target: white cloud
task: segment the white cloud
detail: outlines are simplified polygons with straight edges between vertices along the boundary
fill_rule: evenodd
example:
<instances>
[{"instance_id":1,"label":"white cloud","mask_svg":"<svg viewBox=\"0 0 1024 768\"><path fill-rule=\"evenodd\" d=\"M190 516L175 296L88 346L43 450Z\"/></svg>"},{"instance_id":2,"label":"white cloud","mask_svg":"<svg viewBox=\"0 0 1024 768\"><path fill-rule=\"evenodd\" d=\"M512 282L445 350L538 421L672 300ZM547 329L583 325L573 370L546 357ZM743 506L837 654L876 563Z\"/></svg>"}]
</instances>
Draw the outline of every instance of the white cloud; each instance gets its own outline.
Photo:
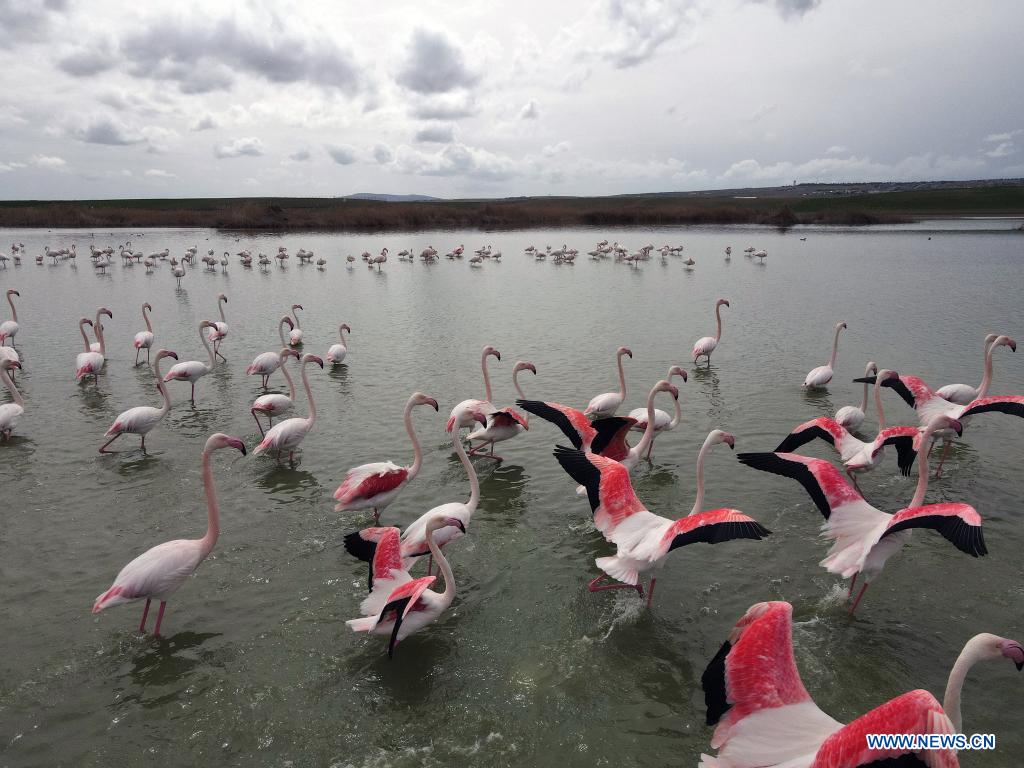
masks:
<instances>
[{"instance_id":1,"label":"white cloud","mask_svg":"<svg viewBox=\"0 0 1024 768\"><path fill-rule=\"evenodd\" d=\"M449 124L432 124L424 127L418 130L415 135L415 141L423 143L448 143L454 141L454 135L453 126Z\"/></svg>"},{"instance_id":2,"label":"white cloud","mask_svg":"<svg viewBox=\"0 0 1024 768\"><path fill-rule=\"evenodd\" d=\"M289 159L295 162L305 162L311 160L311 152L307 149L303 148L289 155Z\"/></svg>"},{"instance_id":3,"label":"white cloud","mask_svg":"<svg viewBox=\"0 0 1024 768\"><path fill-rule=\"evenodd\" d=\"M141 143L145 140L144 136L109 116L100 116L88 120L74 129L73 134L78 140L87 143L121 146Z\"/></svg>"},{"instance_id":4,"label":"white cloud","mask_svg":"<svg viewBox=\"0 0 1024 768\"><path fill-rule=\"evenodd\" d=\"M534 120L539 118L540 112L539 107L536 101L531 100L524 105L519 114L520 119L527 120Z\"/></svg>"},{"instance_id":5,"label":"white cloud","mask_svg":"<svg viewBox=\"0 0 1024 768\"><path fill-rule=\"evenodd\" d=\"M350 165L356 161L356 152L355 148L349 145L339 144L331 144L324 147L335 163L342 165Z\"/></svg>"},{"instance_id":6,"label":"white cloud","mask_svg":"<svg viewBox=\"0 0 1024 768\"><path fill-rule=\"evenodd\" d=\"M422 94L436 94L473 86L480 77L466 65L462 51L442 32L419 28L414 31L404 62L396 75L397 83L410 90Z\"/></svg>"},{"instance_id":7,"label":"white cloud","mask_svg":"<svg viewBox=\"0 0 1024 768\"><path fill-rule=\"evenodd\" d=\"M214 146L214 155L218 158L231 158L243 156L259 156L263 155L263 145L260 139L256 137L245 137L235 139L227 143Z\"/></svg>"},{"instance_id":8,"label":"white cloud","mask_svg":"<svg viewBox=\"0 0 1024 768\"><path fill-rule=\"evenodd\" d=\"M990 150L983 153L990 158L999 158L1014 154L1016 149L1013 141L1003 141Z\"/></svg>"},{"instance_id":9,"label":"white cloud","mask_svg":"<svg viewBox=\"0 0 1024 768\"><path fill-rule=\"evenodd\" d=\"M150 168L144 172L144 176L157 179L171 179L176 178L176 175L161 169Z\"/></svg>"},{"instance_id":10,"label":"white cloud","mask_svg":"<svg viewBox=\"0 0 1024 768\"><path fill-rule=\"evenodd\" d=\"M377 143L372 150L372 156L377 163L382 165L390 163L394 158L394 154L390 148L386 144Z\"/></svg>"},{"instance_id":11,"label":"white cloud","mask_svg":"<svg viewBox=\"0 0 1024 768\"><path fill-rule=\"evenodd\" d=\"M848 147L841 145L831 145L826 151L827 154L844 154L850 151Z\"/></svg>"},{"instance_id":12,"label":"white cloud","mask_svg":"<svg viewBox=\"0 0 1024 768\"><path fill-rule=\"evenodd\" d=\"M57 169L64 168L67 164L65 160L59 156L33 155L30 160L31 164L41 168L52 169Z\"/></svg>"},{"instance_id":13,"label":"white cloud","mask_svg":"<svg viewBox=\"0 0 1024 768\"><path fill-rule=\"evenodd\" d=\"M1022 133L1024 129L1016 129L1008 132L990 134L984 137L984 141L989 143L1004 142L1010 141Z\"/></svg>"},{"instance_id":14,"label":"white cloud","mask_svg":"<svg viewBox=\"0 0 1024 768\"><path fill-rule=\"evenodd\" d=\"M219 124L212 114L207 113L193 122L189 129L191 132L197 132L214 129L219 127Z\"/></svg>"}]
</instances>

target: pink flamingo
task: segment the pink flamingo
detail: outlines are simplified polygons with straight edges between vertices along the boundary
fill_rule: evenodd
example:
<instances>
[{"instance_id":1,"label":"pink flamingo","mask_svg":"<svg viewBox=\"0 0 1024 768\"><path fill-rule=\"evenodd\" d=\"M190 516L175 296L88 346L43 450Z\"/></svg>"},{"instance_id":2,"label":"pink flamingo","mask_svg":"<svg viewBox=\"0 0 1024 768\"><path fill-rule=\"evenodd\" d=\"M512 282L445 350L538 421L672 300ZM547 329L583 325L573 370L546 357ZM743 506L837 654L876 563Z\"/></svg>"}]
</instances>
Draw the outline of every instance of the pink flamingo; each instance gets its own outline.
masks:
<instances>
[{"instance_id":1,"label":"pink flamingo","mask_svg":"<svg viewBox=\"0 0 1024 768\"><path fill-rule=\"evenodd\" d=\"M269 376L281 366L283 361L279 353L271 352L264 352L257 356L246 369L246 375L260 375L262 379L262 387L266 390ZM285 340L283 328L286 324L290 329L294 328L294 324L289 316L284 315L279 322L279 336L282 348L289 346L289 342Z\"/></svg>"},{"instance_id":2,"label":"pink flamingo","mask_svg":"<svg viewBox=\"0 0 1024 768\"><path fill-rule=\"evenodd\" d=\"M591 418L613 417L624 400L626 395L626 388L622 358L627 355L632 360L632 353L630 349L624 346L618 348L616 354L618 371L620 383L620 391L604 393L593 397L584 411L585 415Z\"/></svg>"},{"instance_id":3,"label":"pink flamingo","mask_svg":"<svg viewBox=\"0 0 1024 768\"><path fill-rule=\"evenodd\" d=\"M209 364L199 361L186 361L175 364L164 377L165 382L174 380L190 382L191 388L190 402L195 406L195 385L198 380L212 372L217 364L212 348L203 332L205 328L213 328L215 324L204 319L199 326L199 337L209 356Z\"/></svg>"},{"instance_id":4,"label":"pink flamingo","mask_svg":"<svg viewBox=\"0 0 1024 768\"><path fill-rule=\"evenodd\" d=\"M408 484L418 475L422 465L422 451L413 426L412 411L417 406L428 405L438 411L438 404L436 400L419 392L414 392L405 405L403 420L413 448L413 463L406 468L389 461L364 464L350 469L333 495L338 502L335 512L372 509L375 524L379 523L380 513L395 501Z\"/></svg>"},{"instance_id":5,"label":"pink flamingo","mask_svg":"<svg viewBox=\"0 0 1024 768\"><path fill-rule=\"evenodd\" d=\"M881 383L897 376L896 372L884 369L875 377L874 394L878 416L879 432L872 441L864 441L854 436L836 421L827 417L820 417L798 425L775 449L775 453L791 453L816 438L831 444L839 454L849 477L857 487L856 474L870 471L880 464L884 454L885 445L893 445L897 451L899 469L904 476L909 476L916 454L913 443L919 431L916 427L902 427L886 428L880 393Z\"/></svg>"},{"instance_id":6,"label":"pink flamingo","mask_svg":"<svg viewBox=\"0 0 1024 768\"><path fill-rule=\"evenodd\" d=\"M208 522L206 534L201 539L183 539L166 542L150 549L127 564L120 572L109 589L97 597L92 609L93 615L109 607L145 597L146 601L138 631L144 632L151 601L155 599L161 601L153 635L159 636L167 601L198 568L215 546L220 530L218 505L211 466L212 451L227 447L235 448L245 455L247 450L240 439L217 432L207 440L202 455L203 482L207 501Z\"/></svg>"},{"instance_id":7,"label":"pink flamingo","mask_svg":"<svg viewBox=\"0 0 1024 768\"><path fill-rule=\"evenodd\" d=\"M0 404L0 439L5 441L10 439L12 433L24 411L24 400L14 384L8 372L22 367L20 362L7 358L0 358L0 381L8 390L11 394L13 402Z\"/></svg>"},{"instance_id":8,"label":"pink flamingo","mask_svg":"<svg viewBox=\"0 0 1024 768\"><path fill-rule=\"evenodd\" d=\"M861 405L857 407L852 405L844 406L837 411L834 417L835 422L850 431L855 431L862 425L868 408L868 383L864 383L864 387ZM870 361L866 364L865 377L877 376L878 368L876 362Z\"/></svg>"},{"instance_id":9,"label":"pink flamingo","mask_svg":"<svg viewBox=\"0 0 1024 768\"><path fill-rule=\"evenodd\" d=\"M730 304L727 299L721 298L716 301L715 310L717 325L716 335L703 337L697 340L694 344L692 351L693 362L696 364L700 356L706 356L708 366L710 366L710 357L712 352L716 349L721 337L722 329L722 324L720 310L723 305L729 308Z\"/></svg>"},{"instance_id":10,"label":"pink flamingo","mask_svg":"<svg viewBox=\"0 0 1024 768\"><path fill-rule=\"evenodd\" d=\"M93 351L84 329L84 325L94 326L93 321L83 317L79 324L86 350L76 356L76 368L75 379L80 382L86 376L91 374L94 378L94 383L98 384L98 377L105 362L105 346L102 327L101 325L94 328L99 341L100 351ZM109 309L104 311L109 314Z\"/></svg>"},{"instance_id":11,"label":"pink flamingo","mask_svg":"<svg viewBox=\"0 0 1024 768\"><path fill-rule=\"evenodd\" d=\"M871 506L830 462L789 453L748 453L737 456L741 463L759 470L793 478L802 484L825 518L824 535L835 542L821 564L830 572L850 579L848 598L852 595L858 576L863 575L864 583L849 612L855 611L868 586L883 569L888 559L899 552L908 541L914 528L933 528L960 550L974 558L987 554L982 529L982 521L975 508L963 503L946 503L923 505L928 483L928 458L920 452L938 430L951 429L961 434L962 427L958 421L939 415L915 437L914 448L919 453L919 479L914 495L907 507L891 514Z\"/></svg>"},{"instance_id":12,"label":"pink flamingo","mask_svg":"<svg viewBox=\"0 0 1024 768\"><path fill-rule=\"evenodd\" d=\"M486 426L487 417L497 409L491 404L492 394L487 362L488 356L493 356L500 362L501 358L499 350L489 345L484 347L481 356L481 365L485 389L485 396L484 400L468 399L460 402L452 410L446 425L446 430L458 437L458 429L473 427L476 421Z\"/></svg>"},{"instance_id":13,"label":"pink flamingo","mask_svg":"<svg viewBox=\"0 0 1024 768\"><path fill-rule=\"evenodd\" d=\"M17 295L20 299L20 293L14 289L7 289L6 295L11 311L12 319L0 322L0 347L5 345L9 342L13 347L13 341L20 328L17 318L16 308L12 297Z\"/></svg>"},{"instance_id":14,"label":"pink flamingo","mask_svg":"<svg viewBox=\"0 0 1024 768\"><path fill-rule=\"evenodd\" d=\"M315 424L316 418L315 405L308 378L306 367L308 363L314 363L323 369L324 365L323 360L314 354L304 354L301 360L300 372L309 405L309 414L307 418L293 417L280 422L269 429L260 443L254 449L253 454L257 455L269 449L276 449L278 462L282 452L288 451L290 463L294 461L294 450L298 447Z\"/></svg>"},{"instance_id":15,"label":"pink flamingo","mask_svg":"<svg viewBox=\"0 0 1024 768\"><path fill-rule=\"evenodd\" d=\"M755 604L740 619L701 677L709 725L717 725L710 746L718 752L716 756L701 755L700 768L795 768L806 765L815 768L853 768L857 766L930 766L934 768L958 768L956 751L947 749L912 752L905 748L870 750L865 740L868 734L962 733L961 694L966 675L977 662L1007 658L1020 670L1024 667L1024 649L1019 642L983 632L968 640L950 672L942 706L929 691L917 689L898 696L845 725L820 710L804 687L794 658L792 642L792 605L781 601Z\"/></svg>"},{"instance_id":16,"label":"pink flamingo","mask_svg":"<svg viewBox=\"0 0 1024 768\"><path fill-rule=\"evenodd\" d=\"M102 324L102 316L106 315L112 318L112 314L109 309L101 307L96 314L94 324L94 331L98 340L91 343L90 348L92 352L99 352L105 355L105 346L101 337L105 334L105 329Z\"/></svg>"},{"instance_id":17,"label":"pink flamingo","mask_svg":"<svg viewBox=\"0 0 1024 768\"><path fill-rule=\"evenodd\" d=\"M451 520L457 520L461 525L451 523L435 531L435 540L438 547L442 548L465 533L478 506L480 497L479 480L473 466L459 440L453 435L453 447L467 473L470 484L470 498L465 502L452 502L439 505L429 510L407 526L401 538L401 556L405 570L411 570L417 559L425 555L431 555L428 567L428 574L432 572L433 559L426 537L426 530L429 522L439 515ZM345 537L346 550L355 557L369 562L372 553L366 549L364 532L356 532Z\"/></svg>"},{"instance_id":18,"label":"pink flamingo","mask_svg":"<svg viewBox=\"0 0 1024 768\"><path fill-rule=\"evenodd\" d=\"M733 435L714 429L705 440L697 460L697 496L689 516L673 520L651 513L636 496L630 483L628 469L620 463L594 454L559 446L555 450L555 457L570 476L585 486L592 508L595 526L617 549L615 556L597 558L595 563L603 572L588 584L589 591L594 592L610 589L635 589L642 598L644 591L640 579L640 573L652 571L646 603L651 604L657 576L671 551L678 547L701 542L712 544L738 539L761 539L771 532L739 510L727 508L701 512L704 496L703 466L707 454L718 442L734 447ZM618 580L621 584L600 584L608 576Z\"/></svg>"},{"instance_id":19,"label":"pink flamingo","mask_svg":"<svg viewBox=\"0 0 1024 768\"><path fill-rule=\"evenodd\" d=\"M987 392L991 379L991 369L989 351L992 344L998 338L998 334L987 334L983 343L983 379L977 388L964 384L951 384L941 387L935 391L938 396L958 405L966 405L981 396L983 391Z\"/></svg>"},{"instance_id":20,"label":"pink flamingo","mask_svg":"<svg viewBox=\"0 0 1024 768\"><path fill-rule=\"evenodd\" d=\"M169 394L161 378L160 369L160 360L167 357L177 360L176 352L160 349L157 354L154 364L154 371L157 387L164 400L164 405L160 408L149 406L139 406L126 410L119 415L104 435L111 438L104 445L99 448L99 453L110 453L107 449L115 440L123 434L138 434L141 438L141 448L144 453L146 435L160 423L170 410L171 402Z\"/></svg>"},{"instance_id":21,"label":"pink flamingo","mask_svg":"<svg viewBox=\"0 0 1024 768\"><path fill-rule=\"evenodd\" d=\"M513 438L529 428L527 419L511 407L507 407L493 412L488 418L489 424L470 433L467 437L468 442L480 442L479 446L474 447L469 451L469 455L479 455L500 462L503 458L494 454L494 443L503 442ZM518 381L518 373L523 370L529 370L536 376L536 367L533 363L524 361L517 361L512 373L514 387L520 399L526 397ZM486 446L490 446L490 452L485 454L481 452Z\"/></svg>"},{"instance_id":22,"label":"pink flamingo","mask_svg":"<svg viewBox=\"0 0 1024 768\"><path fill-rule=\"evenodd\" d=\"M384 247L379 255L370 260L370 265L376 264L379 272L381 268L381 265L387 261L388 249Z\"/></svg>"},{"instance_id":23,"label":"pink flamingo","mask_svg":"<svg viewBox=\"0 0 1024 768\"><path fill-rule=\"evenodd\" d=\"M678 396L674 398L674 414L671 418L668 413L660 409L653 409L654 419L654 430L647 451L647 459L650 459L655 438L662 433L676 429L681 418L681 408ZM629 431L640 432L646 432L648 423L648 408L636 408L629 413L629 418L635 419L636 423L631 427ZM679 366L672 366L668 371L666 380L671 383L673 376L679 376L686 384L689 375Z\"/></svg>"},{"instance_id":24,"label":"pink flamingo","mask_svg":"<svg viewBox=\"0 0 1024 768\"><path fill-rule=\"evenodd\" d=\"M979 397L965 405L958 405L941 397L918 377L901 375L882 382L882 386L894 389L917 413L922 426L928 423L938 415L944 415L962 422L977 414L987 412L1001 412L1024 417L1024 396L986 396L992 380L992 357L996 347L1005 346L1016 352L1016 342L1009 337L1004 335L998 337L989 345L986 361L985 377L979 390ZM936 477L941 476L941 471L952 444L948 431L943 431L944 448L936 472ZM872 381L868 378L854 381Z\"/></svg>"},{"instance_id":25,"label":"pink flamingo","mask_svg":"<svg viewBox=\"0 0 1024 768\"><path fill-rule=\"evenodd\" d=\"M456 586L451 567L435 541L435 532L450 526L466 532L460 519L434 515L425 526L425 540L431 554L437 561L445 582L445 589L439 593L428 588L436 581L435 575L413 579L403 564L400 552L399 532L398 528L372 528L362 532L366 538L361 540L372 546L370 595L359 605L364 618L348 620L346 624L354 631L390 636L387 655L392 658L396 647L403 639L436 621L453 602L456 592Z\"/></svg>"},{"instance_id":26,"label":"pink flamingo","mask_svg":"<svg viewBox=\"0 0 1024 768\"><path fill-rule=\"evenodd\" d=\"M275 414L279 416L292 410L296 394L294 383L287 369L286 360L288 356L299 358L298 352L284 347L280 353L280 369L286 380L290 394L271 393L260 396L254 401L250 411L254 418L261 433L261 438L266 436L257 414L262 413L268 417L268 428L273 426L272 419Z\"/></svg>"},{"instance_id":27,"label":"pink flamingo","mask_svg":"<svg viewBox=\"0 0 1024 768\"><path fill-rule=\"evenodd\" d=\"M215 356L219 357L225 362L227 362L225 357L219 351L220 345L224 338L228 336L229 328L225 318L224 305L229 301L224 293L218 294L218 309L221 317L221 321L214 321L209 335L210 340L213 344L213 349Z\"/></svg>"},{"instance_id":28,"label":"pink flamingo","mask_svg":"<svg viewBox=\"0 0 1024 768\"><path fill-rule=\"evenodd\" d=\"M341 324L339 327L340 342L332 345L329 349L326 358L327 361L333 365L338 365L342 364L347 354L347 346L345 336L346 332L351 333L351 328L346 324Z\"/></svg>"},{"instance_id":29,"label":"pink flamingo","mask_svg":"<svg viewBox=\"0 0 1024 768\"><path fill-rule=\"evenodd\" d=\"M546 421L550 422L559 428L575 448L601 455L618 461L625 457L630 449L626 441L627 434L635 424L635 420L627 417L612 417L590 421L583 412L569 406L554 402L517 399L516 405Z\"/></svg>"},{"instance_id":30,"label":"pink flamingo","mask_svg":"<svg viewBox=\"0 0 1024 768\"><path fill-rule=\"evenodd\" d=\"M807 374L803 386L806 388L818 388L826 386L831 380L833 376L833 370L837 356L839 335L842 330L847 328L846 322L841 322L836 325L835 330L834 342L831 356L828 363L813 369Z\"/></svg>"},{"instance_id":31,"label":"pink flamingo","mask_svg":"<svg viewBox=\"0 0 1024 768\"><path fill-rule=\"evenodd\" d=\"M299 347L303 346L303 333L299 319L297 314L297 310L304 310L303 306L299 304L292 304L291 309L294 320L293 326L289 333L289 339L288 344L292 347Z\"/></svg>"},{"instance_id":32,"label":"pink flamingo","mask_svg":"<svg viewBox=\"0 0 1024 768\"><path fill-rule=\"evenodd\" d=\"M147 350L147 364L150 364L150 350L154 340L154 335L150 319L147 312L153 310L149 303L142 304L142 314L147 330L138 332L135 336L133 341L133 345L136 350L135 366L139 366L139 354L142 349Z\"/></svg>"}]
</instances>

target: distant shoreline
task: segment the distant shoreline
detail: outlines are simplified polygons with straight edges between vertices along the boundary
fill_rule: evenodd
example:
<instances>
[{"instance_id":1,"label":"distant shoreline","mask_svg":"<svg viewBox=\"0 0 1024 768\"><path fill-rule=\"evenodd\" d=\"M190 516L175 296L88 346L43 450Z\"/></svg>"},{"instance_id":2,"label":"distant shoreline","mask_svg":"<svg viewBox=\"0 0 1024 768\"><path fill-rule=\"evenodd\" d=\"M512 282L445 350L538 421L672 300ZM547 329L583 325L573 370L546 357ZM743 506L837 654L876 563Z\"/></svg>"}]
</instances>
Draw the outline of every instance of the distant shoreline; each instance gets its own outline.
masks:
<instances>
[{"instance_id":1,"label":"distant shoreline","mask_svg":"<svg viewBox=\"0 0 1024 768\"><path fill-rule=\"evenodd\" d=\"M863 226L877 224L907 223L929 218L1024 217L1024 186L1011 184L968 187L943 187L857 194L846 191L830 194L830 190L799 193L799 187L762 190L693 194L665 194L580 198L560 197L471 200L386 201L361 198L246 198L153 200L39 201L0 201L0 227L96 229L162 227L198 227L237 231L328 231L347 232L412 231L435 229L511 230L544 227L595 226L646 226L754 224L785 229L797 225Z\"/></svg>"}]
</instances>

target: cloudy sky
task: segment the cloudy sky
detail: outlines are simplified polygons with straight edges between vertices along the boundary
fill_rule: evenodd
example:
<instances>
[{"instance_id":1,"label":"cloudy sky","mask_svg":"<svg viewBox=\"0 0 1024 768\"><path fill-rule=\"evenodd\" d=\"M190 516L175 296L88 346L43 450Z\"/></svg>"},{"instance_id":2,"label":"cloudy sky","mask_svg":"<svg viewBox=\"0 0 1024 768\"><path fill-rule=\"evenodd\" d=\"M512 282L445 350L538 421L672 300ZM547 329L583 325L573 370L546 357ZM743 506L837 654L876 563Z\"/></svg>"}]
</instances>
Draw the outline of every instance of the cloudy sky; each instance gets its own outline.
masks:
<instances>
[{"instance_id":1,"label":"cloudy sky","mask_svg":"<svg viewBox=\"0 0 1024 768\"><path fill-rule=\"evenodd\" d=\"M261 0L243 3L82 0L0 0L0 199L265 195L339 195L362 191L460 196L543 194L607 194L821 181L948 179L1024 176L1023 3L1019 0L964 2L925 0L523 0L343 2L339 0Z\"/></svg>"}]
</instances>

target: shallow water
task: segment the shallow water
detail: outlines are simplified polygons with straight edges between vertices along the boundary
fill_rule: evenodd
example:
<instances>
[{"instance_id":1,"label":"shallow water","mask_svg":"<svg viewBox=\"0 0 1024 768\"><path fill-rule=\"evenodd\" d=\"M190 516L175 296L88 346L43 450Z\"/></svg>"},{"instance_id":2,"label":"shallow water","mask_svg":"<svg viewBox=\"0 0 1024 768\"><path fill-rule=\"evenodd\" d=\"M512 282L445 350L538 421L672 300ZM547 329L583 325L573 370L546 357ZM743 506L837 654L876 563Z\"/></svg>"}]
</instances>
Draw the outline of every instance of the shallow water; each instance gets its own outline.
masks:
<instances>
[{"instance_id":1,"label":"shallow water","mask_svg":"<svg viewBox=\"0 0 1024 768\"><path fill-rule=\"evenodd\" d=\"M980 379L982 336L992 329L1021 339L1024 236L1007 231L1020 223L999 219L861 230L800 228L785 234L753 227L363 236L297 235L241 238L210 231L149 231L132 239L147 252L198 244L201 252L302 246L328 258L328 265L244 270L233 255L226 275L191 268L177 291L166 262L153 275L117 264L102 278L90 267L87 244L123 243L130 233L3 232L4 242L24 241L30 258L0 273L0 289L20 289L18 346L26 368L17 378L28 405L14 441L0 447L0 591L5 617L0 638L0 762L3 766L196 764L379 766L693 765L709 744L699 676L740 615L755 601L784 598L795 605L797 659L807 688L822 709L844 722L904 691L924 687L941 698L948 670L966 639L980 630L1024 639L1020 464L1024 454L1024 422L1001 414L977 418L927 499L969 501L982 513L990 555L975 561L926 530L888 564L852 620L844 609L845 586L817 565L827 549L816 537L821 517L797 483L743 468L723 445L708 458L706 507L739 507L775 532L769 539L676 550L659 578L654 610L643 610L632 593L586 593L594 558L610 552L550 451L563 437L536 417L528 433L500 447L504 464L478 459L483 501L467 536L447 549L459 590L454 605L438 624L404 642L389 663L384 638L352 635L342 621L357 616L367 569L343 552L341 537L371 520L362 513L334 514L331 495L348 467L372 460L410 461L400 410L413 389L436 396L442 413L419 409L414 419L425 446L424 470L383 519L402 526L435 504L467 498L469 484L442 431L447 412L459 399L482 396L478 353L489 342L503 354L491 367L498 404L512 403L511 368L518 358L535 362L539 375L522 377L528 396L578 405L615 386L614 349L629 344L627 413L674 362L692 371L681 391L683 421L634 472L637 494L656 512L677 518L693 505L695 455L710 428L734 432L738 451L769 450L797 423L861 400L856 378L869 358L939 385ZM126 561L159 541L202 534L205 524L198 455L207 434L220 430L258 442L248 404L262 391L243 369L259 352L278 349L276 321L294 301L302 304L306 350L324 355L342 321L353 327L346 366L311 375L320 418L292 470L264 457L215 456L223 533L212 556L169 604L161 640L138 637L139 603L91 616L90 605ZM228 294L226 363L199 384L193 409L186 384L170 383L174 408L141 455L134 437L121 438L116 456L98 455L103 433L120 410L159 400L145 367L132 369L140 303L150 301L157 343L188 359L204 359L196 325L213 315L219 291ZM975 667L964 691L964 730L998 735L996 754L962 755L963 765L1016 766L1024 749L1023 681L1007 661ZM688 273L675 256L634 267L580 257L575 267L535 261L521 254L527 244L588 248L603 237L630 245L684 243L698 266ZM107 367L98 387L73 381L78 319L109 306ZM394 253L435 244L442 253L461 241L469 251L489 241L506 255L475 270L465 261L401 264ZM890 511L906 505L917 478L901 478L889 456L884 466L861 481L869 500ZM694 339L714 331L713 302L727 296L723 339L710 369L695 370L686 357ZM807 370L826 362L837 320L847 321L833 383L826 393L805 394L800 385ZM1000 349L992 393L1024 391L1024 356ZM387 245L393 253L382 272L345 268L344 256ZM43 246L77 242L77 266L31 263ZM887 391L889 423L914 423L914 413ZM763 267L741 253L748 244L769 250Z\"/></svg>"}]
</instances>

